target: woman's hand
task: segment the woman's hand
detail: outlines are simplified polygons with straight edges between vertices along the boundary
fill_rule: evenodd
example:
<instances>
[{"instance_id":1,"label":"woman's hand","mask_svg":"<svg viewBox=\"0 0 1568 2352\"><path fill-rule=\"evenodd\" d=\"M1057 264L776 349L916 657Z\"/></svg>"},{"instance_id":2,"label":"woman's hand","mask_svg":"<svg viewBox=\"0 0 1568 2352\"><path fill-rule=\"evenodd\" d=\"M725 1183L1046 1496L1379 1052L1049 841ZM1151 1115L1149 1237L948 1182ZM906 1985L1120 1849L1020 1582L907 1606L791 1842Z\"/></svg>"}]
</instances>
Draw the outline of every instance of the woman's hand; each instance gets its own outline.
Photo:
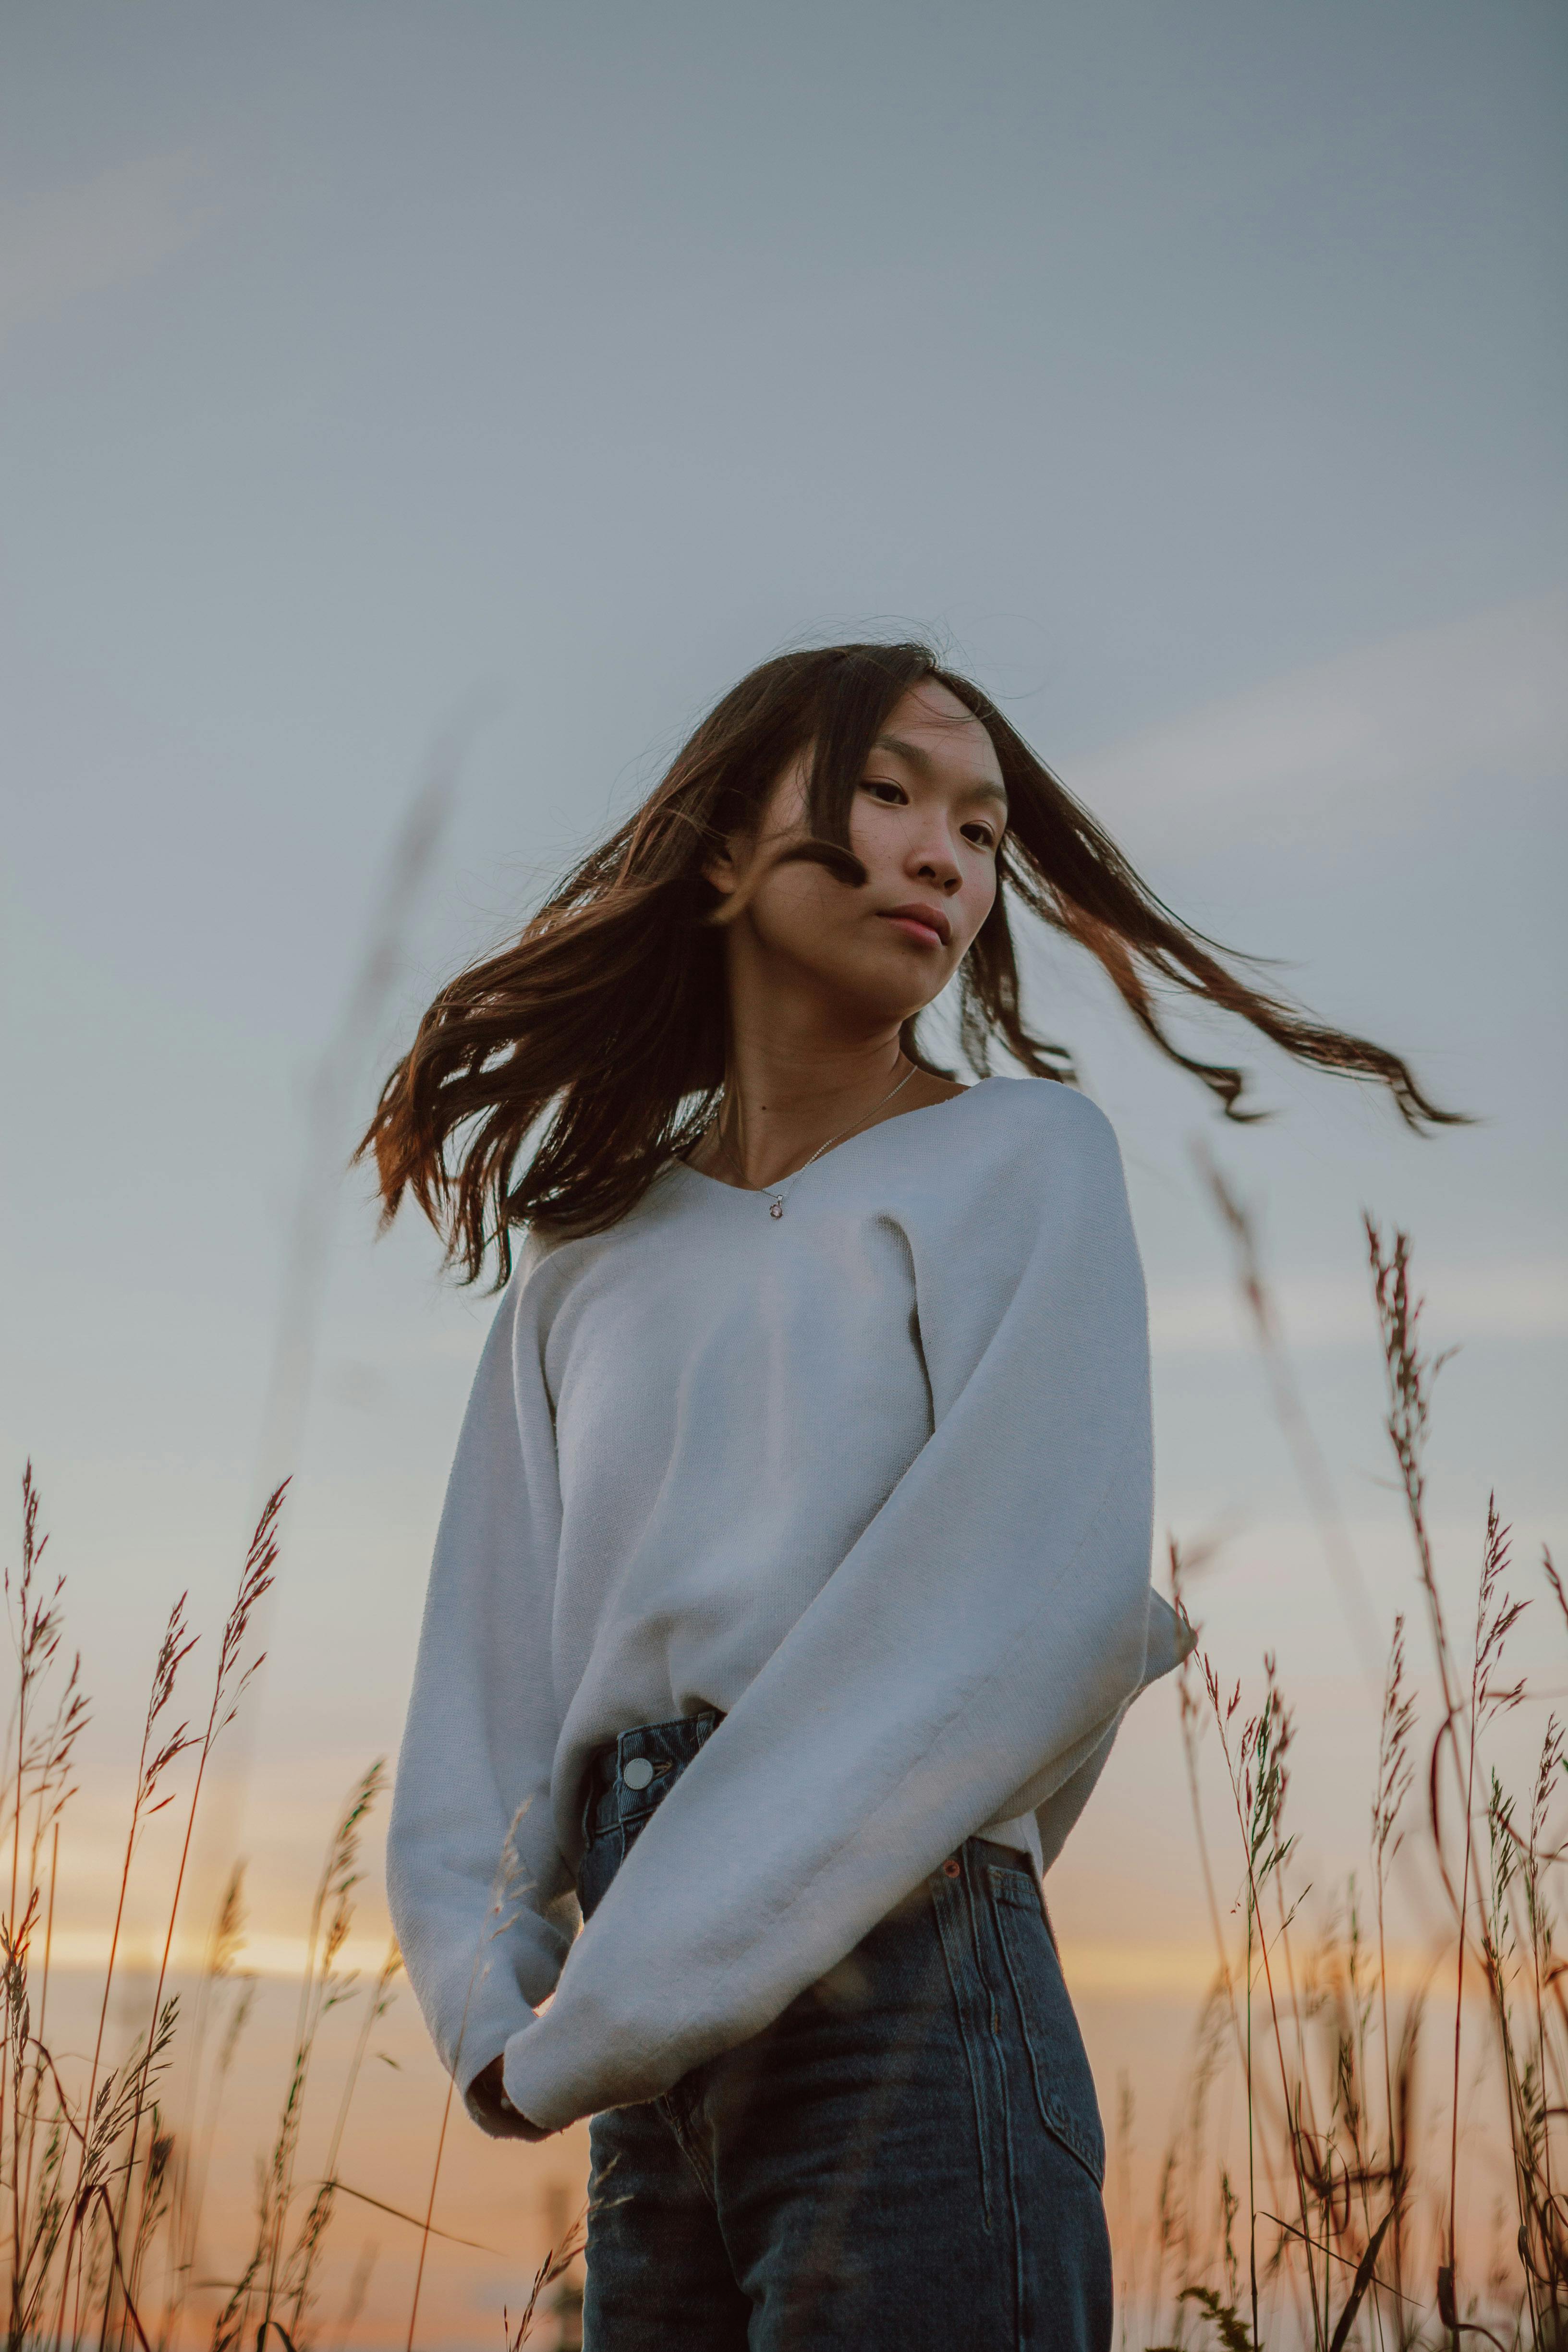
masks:
<instances>
[{"instance_id":1,"label":"woman's hand","mask_svg":"<svg viewBox=\"0 0 1568 2352\"><path fill-rule=\"evenodd\" d=\"M551 2135L546 2128L537 2126L511 2104L505 2092L502 2056L497 2056L469 2083L467 2096L471 2107L476 2111L485 2129L496 2137L515 2137L537 2142Z\"/></svg>"}]
</instances>

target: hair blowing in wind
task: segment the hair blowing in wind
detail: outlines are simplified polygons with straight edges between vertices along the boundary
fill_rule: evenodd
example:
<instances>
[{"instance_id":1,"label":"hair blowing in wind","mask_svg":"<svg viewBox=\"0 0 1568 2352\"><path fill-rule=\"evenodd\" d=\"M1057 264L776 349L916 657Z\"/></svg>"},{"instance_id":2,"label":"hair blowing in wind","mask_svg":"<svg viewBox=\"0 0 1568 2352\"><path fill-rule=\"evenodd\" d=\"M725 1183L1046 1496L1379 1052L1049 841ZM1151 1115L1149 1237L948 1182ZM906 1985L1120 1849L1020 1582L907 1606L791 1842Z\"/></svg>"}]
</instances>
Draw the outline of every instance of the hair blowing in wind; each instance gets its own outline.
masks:
<instances>
[{"instance_id":1,"label":"hair blowing in wind","mask_svg":"<svg viewBox=\"0 0 1568 2352\"><path fill-rule=\"evenodd\" d=\"M717 702L638 810L566 877L509 947L472 965L441 989L386 1083L358 1153L374 1155L386 1219L411 1191L468 1281L479 1277L493 1244L502 1282L511 1270L511 1229L537 1221L577 1234L605 1229L634 1205L666 1159L693 1144L710 1118L726 1076L726 1010L721 925L736 914L703 872L735 835L755 835L771 792L788 763L809 751L809 834L777 851L778 861L812 860L853 890L868 877L848 846L852 799L881 725L903 694L928 679L945 687L987 730L1010 803L995 901L960 971L959 1044L964 1060L982 1076L996 1042L1033 1075L1071 1082L1069 1052L1032 1031L1023 1015L1010 900L1092 954L1154 1046L1211 1089L1231 1119L1255 1118L1242 1069L1184 1052L1169 1031L1161 1000L1192 998L1232 1014L1301 1063L1385 1087L1411 1129L1462 1121L1430 1100L1399 1055L1323 1024L1244 977L1248 963L1182 922L1143 882L1115 844L982 692L918 642L791 651L758 667ZM910 1021L903 1050L930 1068Z\"/></svg>"}]
</instances>

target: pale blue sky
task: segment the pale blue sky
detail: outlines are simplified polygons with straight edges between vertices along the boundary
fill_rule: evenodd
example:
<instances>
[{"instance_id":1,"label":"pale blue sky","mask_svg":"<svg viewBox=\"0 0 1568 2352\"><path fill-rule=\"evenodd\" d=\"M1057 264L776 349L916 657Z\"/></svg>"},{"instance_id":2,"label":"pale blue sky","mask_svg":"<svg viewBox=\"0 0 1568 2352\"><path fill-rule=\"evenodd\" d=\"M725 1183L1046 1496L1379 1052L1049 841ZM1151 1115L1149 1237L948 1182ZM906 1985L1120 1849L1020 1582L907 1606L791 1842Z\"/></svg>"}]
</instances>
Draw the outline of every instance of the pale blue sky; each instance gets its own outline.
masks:
<instances>
[{"instance_id":1,"label":"pale blue sky","mask_svg":"<svg viewBox=\"0 0 1568 2352\"><path fill-rule=\"evenodd\" d=\"M1072 1044L1123 1138L1156 1306L1163 1513L1184 1529L1234 1528L1213 1638L1237 1669L1274 1641L1342 1730L1358 1705L1287 1465L1226 1306L1224 1258L1186 1157L1200 1129L1265 1215L1310 1392L1385 1616L1408 1590L1380 1477L1377 1369L1360 1293L1359 1209L1414 1225L1429 1275L1435 1335L1468 1342L1444 1381L1438 1502L1463 1569L1490 1479L1530 1535L1563 1532L1560 1412L1568 1310L1562 1026L1568 520L1564 17L1559 6L1441 0L784 5L84 5L15 7L0 35L0 249L8 1151L5 1465L37 1457L104 1718L101 1759L120 1755L163 1605L184 1582L216 1610L251 1495L308 1076L341 1016L395 831L437 730L479 695L484 710L379 1028L390 1048L439 977L519 917L538 883L626 803L709 698L786 639L910 623L936 629L1121 835L1163 895L1221 938L1283 958L1310 1003L1409 1052L1436 1091L1485 1117L1472 1133L1416 1145L1375 1101L1253 1061L1280 1120L1228 1132L1129 1034L1087 975L1042 955L1037 1013ZM257 1752L280 1854L362 1757L395 1740L435 1511L485 1308L439 1288L429 1238L412 1225L378 1246L356 1182L343 1198ZM1139 1777L1170 1772L1170 1710L1130 1737L1105 1791L1094 1868L1069 1856L1086 1919L1152 1866Z\"/></svg>"}]
</instances>

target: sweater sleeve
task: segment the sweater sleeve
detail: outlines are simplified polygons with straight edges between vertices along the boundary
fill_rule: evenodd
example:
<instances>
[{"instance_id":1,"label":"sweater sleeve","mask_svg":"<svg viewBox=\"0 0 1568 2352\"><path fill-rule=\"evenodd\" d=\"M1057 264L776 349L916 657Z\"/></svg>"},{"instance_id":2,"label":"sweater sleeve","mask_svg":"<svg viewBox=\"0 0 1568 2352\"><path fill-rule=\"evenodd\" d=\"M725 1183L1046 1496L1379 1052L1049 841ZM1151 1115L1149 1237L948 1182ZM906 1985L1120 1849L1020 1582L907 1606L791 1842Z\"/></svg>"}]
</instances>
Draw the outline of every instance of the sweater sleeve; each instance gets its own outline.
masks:
<instances>
[{"instance_id":1,"label":"sweater sleeve","mask_svg":"<svg viewBox=\"0 0 1568 2352\"><path fill-rule=\"evenodd\" d=\"M763 2029L983 1822L1049 1801L1097 1759L1143 1676L1150 1633L1151 1425L1145 1301L1116 1143L1104 1117L1083 1098L1044 1082L1026 1090L943 1202L899 1215L912 1260L921 1342L931 1391L931 1433L886 1501L650 1821L566 1961L552 2003L505 2044L508 2095L537 2124L557 2127L595 2109L656 2096L693 2065Z\"/></svg>"},{"instance_id":2,"label":"sweater sleeve","mask_svg":"<svg viewBox=\"0 0 1568 2352\"><path fill-rule=\"evenodd\" d=\"M531 1323L522 1311L527 1256L500 1306L481 1357L459 1438L438 1531L395 1790L387 1848L388 1900L410 1981L442 2060L465 2089L552 1990L575 1926L572 1873L556 1846L549 1788L560 1718L551 1676L549 1631L561 1510L552 1417Z\"/></svg>"}]
</instances>

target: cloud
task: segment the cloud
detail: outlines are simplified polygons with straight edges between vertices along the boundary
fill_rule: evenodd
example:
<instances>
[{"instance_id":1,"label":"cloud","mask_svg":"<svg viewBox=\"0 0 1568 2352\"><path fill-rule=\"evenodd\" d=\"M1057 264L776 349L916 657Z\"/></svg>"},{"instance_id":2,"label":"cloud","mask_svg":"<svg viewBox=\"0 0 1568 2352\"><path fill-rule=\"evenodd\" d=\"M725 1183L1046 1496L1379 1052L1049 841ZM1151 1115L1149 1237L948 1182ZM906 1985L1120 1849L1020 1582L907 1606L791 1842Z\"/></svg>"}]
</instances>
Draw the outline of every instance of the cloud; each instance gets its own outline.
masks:
<instances>
[{"instance_id":1,"label":"cloud","mask_svg":"<svg viewBox=\"0 0 1568 2352\"><path fill-rule=\"evenodd\" d=\"M1556 1339L1568 1334L1568 1262L1540 1261L1479 1269L1429 1272L1421 1284L1429 1303L1425 1322L1433 1346L1483 1340ZM1287 1342L1294 1349L1378 1345L1374 1315L1367 1283L1348 1278L1296 1276L1277 1283L1273 1293ZM1150 1298L1151 1341L1158 1353L1210 1355L1243 1351L1252 1345L1249 1327L1232 1286L1219 1282L1156 1290Z\"/></svg>"},{"instance_id":2,"label":"cloud","mask_svg":"<svg viewBox=\"0 0 1568 2352\"><path fill-rule=\"evenodd\" d=\"M195 239L205 218L193 198L203 166L193 153L153 155L104 172L85 182L5 200L0 205L0 335L54 313L77 298L136 282Z\"/></svg>"},{"instance_id":3,"label":"cloud","mask_svg":"<svg viewBox=\"0 0 1568 2352\"><path fill-rule=\"evenodd\" d=\"M1480 780L1534 779L1568 772L1568 593L1554 592L1489 611L1459 623L1396 635L1150 729L1075 763L1068 781L1094 806L1118 821L1137 820L1144 835L1165 821L1183 829L1213 812L1241 817L1254 835L1310 836L1331 813L1336 833L1398 824L1439 792Z\"/></svg>"}]
</instances>

